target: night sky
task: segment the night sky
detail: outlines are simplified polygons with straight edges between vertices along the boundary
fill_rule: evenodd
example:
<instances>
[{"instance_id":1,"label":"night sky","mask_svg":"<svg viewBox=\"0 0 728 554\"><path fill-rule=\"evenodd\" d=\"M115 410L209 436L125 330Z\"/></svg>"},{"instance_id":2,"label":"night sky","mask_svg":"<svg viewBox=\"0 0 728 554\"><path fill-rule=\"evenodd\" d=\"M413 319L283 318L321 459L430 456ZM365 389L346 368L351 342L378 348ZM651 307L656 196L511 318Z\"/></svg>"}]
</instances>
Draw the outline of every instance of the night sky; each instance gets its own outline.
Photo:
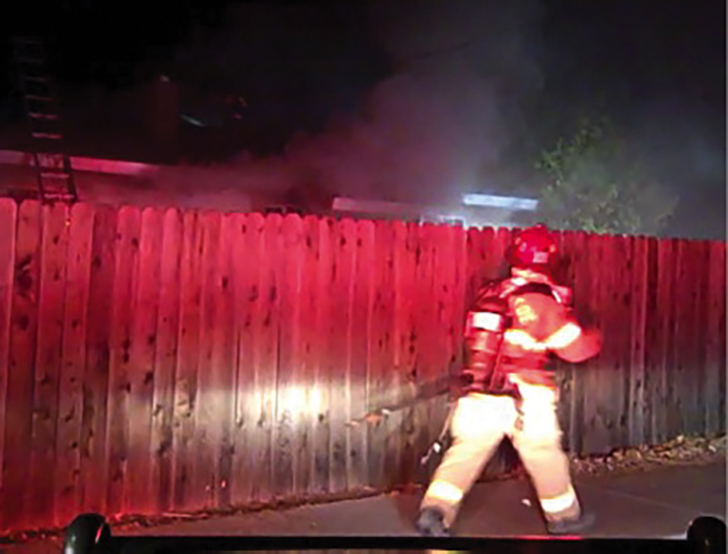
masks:
<instances>
[{"instance_id":1,"label":"night sky","mask_svg":"<svg viewBox=\"0 0 728 554\"><path fill-rule=\"evenodd\" d=\"M28 3L25 11L3 19L3 34L39 33L52 35L56 78L68 92L93 82L118 91L152 75L167 74L188 91L183 109L210 123L218 116L204 99L232 91L243 95L256 122L275 136L275 163L313 171L342 192L435 199L476 187L523 192L519 183L536 153L562 132L580 111L599 108L624 127L628 142L645 155L652 172L669 190L680 194L680 204L669 229L671 235L711 238L725 237L725 86L726 80L725 3L714 0L642 2L631 0L526 0L470 1L358 0L318 2L205 2L203 8L150 9L139 2L114 3L67 1L50 13ZM12 93L8 50L4 55L2 119L8 121L23 115Z\"/></svg>"}]
</instances>

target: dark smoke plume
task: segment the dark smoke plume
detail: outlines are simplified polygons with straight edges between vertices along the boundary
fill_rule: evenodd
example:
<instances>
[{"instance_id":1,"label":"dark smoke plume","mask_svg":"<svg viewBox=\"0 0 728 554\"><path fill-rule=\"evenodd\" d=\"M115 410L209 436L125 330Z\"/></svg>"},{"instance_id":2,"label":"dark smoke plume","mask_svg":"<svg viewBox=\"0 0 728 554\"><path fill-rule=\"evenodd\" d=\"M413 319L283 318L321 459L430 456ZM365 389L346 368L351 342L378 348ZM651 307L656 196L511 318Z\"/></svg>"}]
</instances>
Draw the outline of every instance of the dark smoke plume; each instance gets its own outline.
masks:
<instances>
[{"instance_id":1,"label":"dark smoke plume","mask_svg":"<svg viewBox=\"0 0 728 554\"><path fill-rule=\"evenodd\" d=\"M392 74L369 90L354 115L332 117L326 129L317 135L292 138L283 155L256 160L244 152L225 167L226 173L233 169L240 179L266 189L280 191L314 182L335 194L391 200L445 203L465 191L497 189L502 155L522 129L522 105L540 89L541 76L531 53L539 16L536 0L487 1L483 0L402 0L370 2L367 12L377 40L387 50ZM231 23L227 29L226 41L244 40ZM244 19L244 8L237 14Z\"/></svg>"}]
</instances>

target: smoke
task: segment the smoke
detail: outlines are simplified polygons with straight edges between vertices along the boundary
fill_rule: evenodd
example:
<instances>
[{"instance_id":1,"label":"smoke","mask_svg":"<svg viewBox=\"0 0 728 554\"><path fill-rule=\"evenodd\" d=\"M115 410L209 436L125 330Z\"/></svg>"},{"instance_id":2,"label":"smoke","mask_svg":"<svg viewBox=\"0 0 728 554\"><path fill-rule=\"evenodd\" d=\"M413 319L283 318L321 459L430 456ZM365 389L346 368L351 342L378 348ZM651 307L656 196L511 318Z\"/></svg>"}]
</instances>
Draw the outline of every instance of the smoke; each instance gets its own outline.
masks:
<instances>
[{"instance_id":1,"label":"smoke","mask_svg":"<svg viewBox=\"0 0 728 554\"><path fill-rule=\"evenodd\" d=\"M639 149L645 164L656 181L663 189L663 197L674 196L679 200L671 218L668 233L673 236L707 239L726 240L726 186L725 130L723 124L715 118L714 114L684 101L679 103L674 100L660 102L643 107L641 114L635 119L639 126L627 138Z\"/></svg>"},{"instance_id":2,"label":"smoke","mask_svg":"<svg viewBox=\"0 0 728 554\"><path fill-rule=\"evenodd\" d=\"M327 180L344 193L412 200L445 201L454 195L484 186L483 171L496 166L517 129L518 101L538 83L538 73L526 62L524 27L533 13L525 2L495 5L475 0L454 2L385 2L372 4L372 15L379 36L390 55L395 75L375 86L369 94L359 119L289 150L289 159L295 165L310 164L325 175Z\"/></svg>"},{"instance_id":3,"label":"smoke","mask_svg":"<svg viewBox=\"0 0 728 554\"><path fill-rule=\"evenodd\" d=\"M541 86L541 77L532 53L539 12L536 0L485 1L481 0L401 0L397 2L371 1L367 13L377 41L387 52L392 74L368 90L355 114L333 116L323 132L314 136L296 136L288 144L283 155L254 160L245 152L227 164L247 180L258 182L260 187L276 192L312 181L335 194L390 200L446 203L465 191L497 189L494 175L509 145L523 129L522 105Z\"/></svg>"},{"instance_id":4,"label":"smoke","mask_svg":"<svg viewBox=\"0 0 728 554\"><path fill-rule=\"evenodd\" d=\"M720 50L704 36L704 18L693 18L694 34L682 34L682 44L659 37L671 28L663 23L623 27L619 9L611 13L612 22L598 6L576 12L565 5L548 10L551 17L561 20L548 38L540 36L546 4L536 0L350 0L325 5L342 7L338 27L321 15L324 11L305 3L242 4L226 17L226 25L182 62L196 73L210 68L201 81L225 74L243 92L253 89L276 105L269 112L250 101L251 126L258 135L285 122L302 121L301 110L319 113L328 107L330 118L322 132L308 135L292 131L284 154L259 159L244 151L218 170L218 177L206 173L206 192L221 191L220 197L233 198L236 190L260 189L275 196L293 187L326 189L334 194L385 200L448 204L465 191L508 192L530 168L527 158L570 129L570 115L582 109L597 110L602 99L609 115L622 125L630 150L638 152L655 179L682 198L674 220L676 232L688 235L707 234L710 227L723 230L725 225L725 191L714 186L725 176L724 117L715 118L717 97L703 97L713 89L724 96L724 85L714 86L713 81L724 80L724 61L716 65L709 81L693 62L675 63L683 71L654 71L653 48L666 60L686 55L713 60ZM178 194L195 191L192 172L179 168L169 171L167 189ZM376 70L361 61L378 48L386 53L387 65ZM636 10L633 21L659 21L660 9L649 17ZM532 130L526 128L527 111L540 119ZM701 197L688 205L686 190ZM363 82L368 83L364 96L357 96ZM378 71L385 76L377 81L370 76ZM692 83L680 93L678 83ZM686 8L685 21L695 10ZM542 70L549 73L547 87Z\"/></svg>"}]
</instances>

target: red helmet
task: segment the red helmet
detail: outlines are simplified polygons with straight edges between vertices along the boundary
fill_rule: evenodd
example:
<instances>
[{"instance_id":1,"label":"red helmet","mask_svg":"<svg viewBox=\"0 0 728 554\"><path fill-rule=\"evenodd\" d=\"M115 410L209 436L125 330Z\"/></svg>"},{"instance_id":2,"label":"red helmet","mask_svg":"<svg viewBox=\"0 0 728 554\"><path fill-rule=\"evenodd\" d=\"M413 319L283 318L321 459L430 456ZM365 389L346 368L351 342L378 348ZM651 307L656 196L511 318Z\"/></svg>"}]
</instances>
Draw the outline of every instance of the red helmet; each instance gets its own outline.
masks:
<instances>
[{"instance_id":1,"label":"red helmet","mask_svg":"<svg viewBox=\"0 0 728 554\"><path fill-rule=\"evenodd\" d=\"M512 267L523 269L530 269L541 272L547 272L552 269L558 254L558 247L555 239L544 224L539 224L520 231L515 237L510 252L509 260Z\"/></svg>"}]
</instances>

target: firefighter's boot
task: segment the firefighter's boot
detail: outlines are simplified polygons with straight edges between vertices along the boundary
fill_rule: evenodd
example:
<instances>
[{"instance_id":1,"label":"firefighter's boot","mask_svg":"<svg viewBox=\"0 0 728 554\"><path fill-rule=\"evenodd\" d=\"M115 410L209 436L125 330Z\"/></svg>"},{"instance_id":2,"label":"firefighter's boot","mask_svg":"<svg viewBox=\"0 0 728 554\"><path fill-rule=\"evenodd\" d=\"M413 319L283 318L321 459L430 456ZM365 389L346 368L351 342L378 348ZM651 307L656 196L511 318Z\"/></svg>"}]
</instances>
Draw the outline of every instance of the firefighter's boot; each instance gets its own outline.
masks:
<instances>
[{"instance_id":1,"label":"firefighter's boot","mask_svg":"<svg viewBox=\"0 0 728 554\"><path fill-rule=\"evenodd\" d=\"M550 535L562 535L578 533L585 530L590 527L595 523L595 514L588 512L586 512L575 518L559 519L560 520L547 521L547 530Z\"/></svg>"},{"instance_id":2,"label":"firefighter's boot","mask_svg":"<svg viewBox=\"0 0 728 554\"><path fill-rule=\"evenodd\" d=\"M444 523L444 516L440 511L434 508L426 508L421 511L418 519L416 525L418 531L422 536L443 537L449 536L450 534Z\"/></svg>"}]
</instances>

